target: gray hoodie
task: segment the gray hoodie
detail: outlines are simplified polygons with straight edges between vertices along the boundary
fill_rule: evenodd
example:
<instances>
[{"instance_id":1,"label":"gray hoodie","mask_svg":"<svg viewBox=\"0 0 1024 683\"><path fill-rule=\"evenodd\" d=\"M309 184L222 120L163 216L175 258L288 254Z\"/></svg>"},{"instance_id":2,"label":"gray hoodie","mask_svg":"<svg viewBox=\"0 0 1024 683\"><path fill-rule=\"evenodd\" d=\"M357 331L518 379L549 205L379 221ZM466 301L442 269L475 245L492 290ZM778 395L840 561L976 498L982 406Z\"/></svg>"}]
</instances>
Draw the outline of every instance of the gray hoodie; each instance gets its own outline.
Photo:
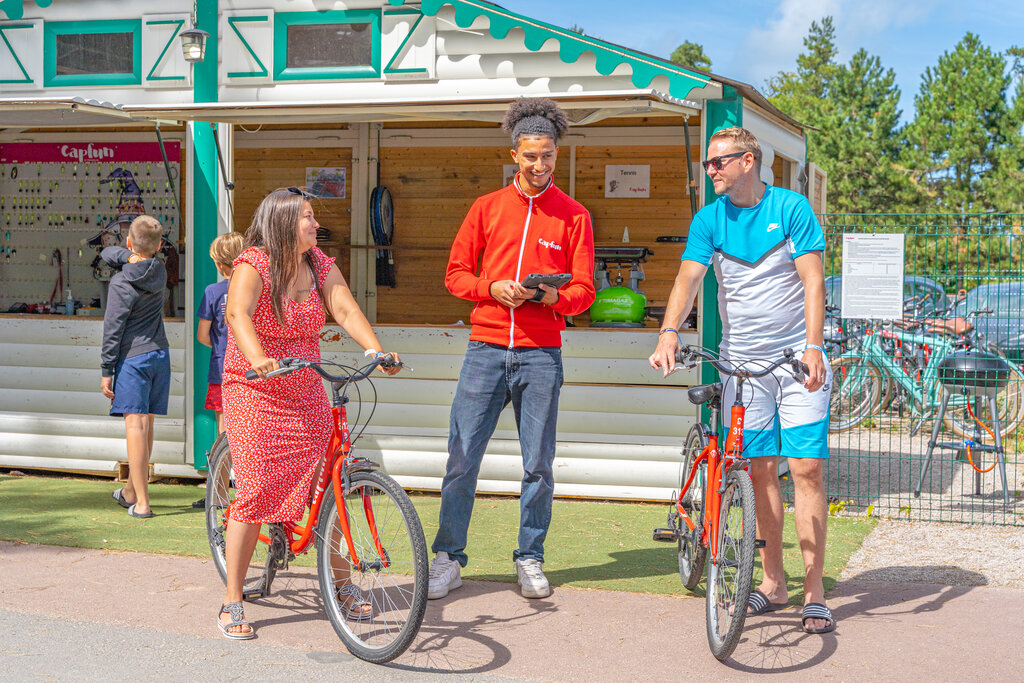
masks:
<instances>
[{"instance_id":1,"label":"gray hoodie","mask_svg":"<svg viewBox=\"0 0 1024 683\"><path fill-rule=\"evenodd\" d=\"M163 324L163 305L166 282L166 271L163 262L154 257L135 263L129 263L132 252L120 246L111 246L101 251L101 257L112 267L122 269L110 279L105 313L101 354L101 370L104 377L114 376L115 367L124 359L152 351L169 348Z\"/></svg>"}]
</instances>

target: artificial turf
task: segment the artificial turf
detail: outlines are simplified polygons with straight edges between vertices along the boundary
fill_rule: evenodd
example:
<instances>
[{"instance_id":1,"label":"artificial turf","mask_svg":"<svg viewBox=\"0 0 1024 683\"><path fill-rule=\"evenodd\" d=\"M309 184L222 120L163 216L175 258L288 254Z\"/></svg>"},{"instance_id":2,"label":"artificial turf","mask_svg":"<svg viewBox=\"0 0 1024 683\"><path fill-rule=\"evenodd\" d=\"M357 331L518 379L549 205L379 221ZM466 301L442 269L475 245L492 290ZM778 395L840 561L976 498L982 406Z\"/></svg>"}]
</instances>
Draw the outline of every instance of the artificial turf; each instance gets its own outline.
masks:
<instances>
[{"instance_id":1,"label":"artificial turf","mask_svg":"<svg viewBox=\"0 0 1024 683\"><path fill-rule=\"evenodd\" d=\"M190 507L206 490L195 485L153 483L150 488L154 519L132 519L110 496L120 485L106 479L58 475L22 476L0 473L0 540L41 544L204 557L209 554L204 511ZM665 525L669 504L601 502L556 500L545 548L545 573L553 585L673 595L689 595L679 579L675 545L652 541L651 529ZM468 579L515 581L511 555L516 543L519 515L519 499L479 496L475 504L467 551L471 561L462 574ZM876 523L868 517L829 517L824 587L830 590L847 561ZM784 535L784 560L792 603L802 602L802 563L791 514L787 514ZM440 498L434 494L413 494L412 499L422 521L428 547L436 531ZM296 563L312 566L312 551ZM703 581L694 593L703 596Z\"/></svg>"}]
</instances>

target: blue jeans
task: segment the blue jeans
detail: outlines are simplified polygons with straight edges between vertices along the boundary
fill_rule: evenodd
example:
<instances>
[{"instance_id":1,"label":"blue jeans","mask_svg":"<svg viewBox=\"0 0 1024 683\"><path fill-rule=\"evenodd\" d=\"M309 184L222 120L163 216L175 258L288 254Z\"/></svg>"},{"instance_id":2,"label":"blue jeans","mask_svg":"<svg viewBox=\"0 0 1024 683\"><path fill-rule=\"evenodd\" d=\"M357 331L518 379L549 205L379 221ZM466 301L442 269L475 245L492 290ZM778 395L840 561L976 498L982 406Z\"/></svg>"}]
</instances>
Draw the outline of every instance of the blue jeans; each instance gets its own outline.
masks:
<instances>
[{"instance_id":1,"label":"blue jeans","mask_svg":"<svg viewBox=\"0 0 1024 683\"><path fill-rule=\"evenodd\" d=\"M555 454L558 402L563 376L560 347L532 347L510 348L470 340L461 369L450 417L449 455L442 485L439 529L432 546L433 553L444 552L465 567L468 561L465 549L481 462L488 442L494 431L501 412L509 402L513 404L523 458L524 474L521 490L521 520L517 547L512 559L532 558L543 562L543 545L550 522L554 483L552 467Z\"/></svg>"}]
</instances>

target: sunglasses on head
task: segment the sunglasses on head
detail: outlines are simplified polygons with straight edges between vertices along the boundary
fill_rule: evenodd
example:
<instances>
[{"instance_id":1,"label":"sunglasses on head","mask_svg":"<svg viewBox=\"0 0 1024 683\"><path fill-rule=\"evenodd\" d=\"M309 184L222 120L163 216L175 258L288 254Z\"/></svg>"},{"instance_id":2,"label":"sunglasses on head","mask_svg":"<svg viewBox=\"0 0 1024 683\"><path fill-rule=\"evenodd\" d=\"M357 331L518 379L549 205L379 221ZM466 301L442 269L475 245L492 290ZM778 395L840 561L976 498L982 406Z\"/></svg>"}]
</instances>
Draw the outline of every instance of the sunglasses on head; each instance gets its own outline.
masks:
<instances>
[{"instance_id":1,"label":"sunglasses on head","mask_svg":"<svg viewBox=\"0 0 1024 683\"><path fill-rule=\"evenodd\" d=\"M309 200L315 197L311 194L303 189L296 187L288 187L287 190L292 193L301 196L304 200Z\"/></svg>"},{"instance_id":2,"label":"sunglasses on head","mask_svg":"<svg viewBox=\"0 0 1024 683\"><path fill-rule=\"evenodd\" d=\"M723 167L723 160L744 155L747 152L738 152L729 154L717 156L701 162L702 166L707 173L712 166L716 170L721 170Z\"/></svg>"}]
</instances>

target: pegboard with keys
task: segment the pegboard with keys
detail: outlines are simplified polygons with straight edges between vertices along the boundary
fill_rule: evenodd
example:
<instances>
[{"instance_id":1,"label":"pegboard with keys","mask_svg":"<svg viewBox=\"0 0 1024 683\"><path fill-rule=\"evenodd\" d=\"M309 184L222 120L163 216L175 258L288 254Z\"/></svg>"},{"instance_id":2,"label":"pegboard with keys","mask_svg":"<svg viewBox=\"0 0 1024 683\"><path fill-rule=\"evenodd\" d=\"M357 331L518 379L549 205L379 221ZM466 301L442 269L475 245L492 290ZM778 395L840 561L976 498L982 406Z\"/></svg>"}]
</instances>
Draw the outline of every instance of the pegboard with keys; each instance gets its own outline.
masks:
<instances>
[{"instance_id":1,"label":"pegboard with keys","mask_svg":"<svg viewBox=\"0 0 1024 683\"><path fill-rule=\"evenodd\" d=\"M105 297L105 283L110 274L97 267L98 251L109 244L123 244L128 225L134 217L146 212L164 225L165 246L162 255L170 266L178 263L177 253L182 232L172 184L180 182L180 142L164 142L171 177L169 179L157 142L103 143L56 143L0 143L0 313L23 303L41 310L54 309L64 311L69 290L78 307ZM179 282L179 270L169 273L169 281Z\"/></svg>"}]
</instances>

